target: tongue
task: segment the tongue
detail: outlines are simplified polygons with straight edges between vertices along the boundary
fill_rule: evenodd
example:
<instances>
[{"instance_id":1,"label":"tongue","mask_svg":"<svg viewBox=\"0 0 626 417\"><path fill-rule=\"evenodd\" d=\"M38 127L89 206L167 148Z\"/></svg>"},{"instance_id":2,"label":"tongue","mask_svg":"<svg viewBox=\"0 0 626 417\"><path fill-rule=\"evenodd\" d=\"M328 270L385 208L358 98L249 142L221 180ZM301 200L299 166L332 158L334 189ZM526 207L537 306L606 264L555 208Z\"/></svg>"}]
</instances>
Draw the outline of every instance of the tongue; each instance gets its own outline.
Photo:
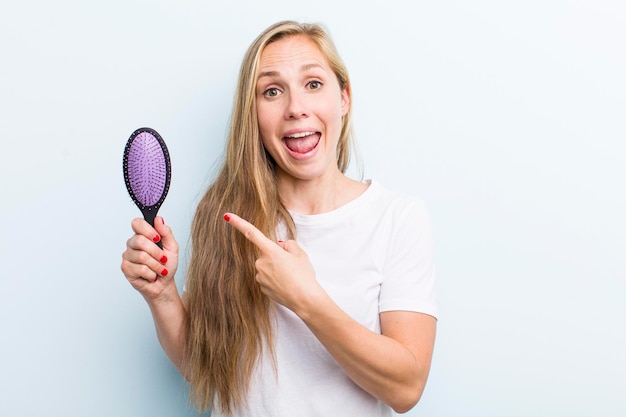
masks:
<instances>
[{"instance_id":1,"label":"tongue","mask_svg":"<svg viewBox=\"0 0 626 417\"><path fill-rule=\"evenodd\" d=\"M315 134L304 137L298 138L285 138L285 143L288 148L293 152L300 153L306 153L314 149L317 144L319 140L319 134Z\"/></svg>"}]
</instances>

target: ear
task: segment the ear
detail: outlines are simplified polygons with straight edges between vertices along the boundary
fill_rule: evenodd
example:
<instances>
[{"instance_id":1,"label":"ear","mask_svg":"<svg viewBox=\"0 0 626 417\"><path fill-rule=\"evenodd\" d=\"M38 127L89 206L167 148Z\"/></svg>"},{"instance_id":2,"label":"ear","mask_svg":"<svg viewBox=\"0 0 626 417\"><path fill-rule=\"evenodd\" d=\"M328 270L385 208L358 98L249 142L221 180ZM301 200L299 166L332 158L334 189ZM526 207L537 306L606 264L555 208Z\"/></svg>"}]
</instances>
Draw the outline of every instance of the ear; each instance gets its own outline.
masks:
<instances>
[{"instance_id":1,"label":"ear","mask_svg":"<svg viewBox=\"0 0 626 417\"><path fill-rule=\"evenodd\" d=\"M351 103L351 93L350 88L351 87L347 86L341 91L341 100L342 104L341 107L341 111L342 117L346 115L350 109Z\"/></svg>"}]
</instances>

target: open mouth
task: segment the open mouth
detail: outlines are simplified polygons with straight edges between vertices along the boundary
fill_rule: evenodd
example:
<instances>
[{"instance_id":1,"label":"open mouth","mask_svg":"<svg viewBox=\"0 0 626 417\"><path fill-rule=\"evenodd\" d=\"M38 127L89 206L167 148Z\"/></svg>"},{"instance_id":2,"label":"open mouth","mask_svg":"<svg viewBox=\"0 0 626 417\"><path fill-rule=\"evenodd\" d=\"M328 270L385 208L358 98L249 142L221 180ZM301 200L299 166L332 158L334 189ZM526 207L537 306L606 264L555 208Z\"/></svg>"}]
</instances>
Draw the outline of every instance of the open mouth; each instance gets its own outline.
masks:
<instances>
[{"instance_id":1,"label":"open mouth","mask_svg":"<svg viewBox=\"0 0 626 417\"><path fill-rule=\"evenodd\" d=\"M321 132L305 131L307 132L301 132L290 135L283 138L283 141L288 149L292 152L298 154L305 154L312 151L318 144L321 138Z\"/></svg>"}]
</instances>

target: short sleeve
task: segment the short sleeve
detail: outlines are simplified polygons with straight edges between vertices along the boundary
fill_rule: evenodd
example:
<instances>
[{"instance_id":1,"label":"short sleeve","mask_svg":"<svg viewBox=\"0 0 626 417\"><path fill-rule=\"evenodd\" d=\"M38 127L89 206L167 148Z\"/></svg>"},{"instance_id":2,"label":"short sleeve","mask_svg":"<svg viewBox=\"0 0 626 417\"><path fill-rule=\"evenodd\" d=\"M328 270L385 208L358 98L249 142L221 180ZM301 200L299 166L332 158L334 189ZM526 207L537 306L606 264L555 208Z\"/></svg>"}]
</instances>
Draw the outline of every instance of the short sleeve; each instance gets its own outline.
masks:
<instances>
[{"instance_id":1,"label":"short sleeve","mask_svg":"<svg viewBox=\"0 0 626 417\"><path fill-rule=\"evenodd\" d=\"M392 206L391 213L392 221L381 286L379 305L379 312L398 310L420 312L437 317L437 309L434 284L435 276L433 231L429 214L424 202L417 200L398 199Z\"/></svg>"}]
</instances>

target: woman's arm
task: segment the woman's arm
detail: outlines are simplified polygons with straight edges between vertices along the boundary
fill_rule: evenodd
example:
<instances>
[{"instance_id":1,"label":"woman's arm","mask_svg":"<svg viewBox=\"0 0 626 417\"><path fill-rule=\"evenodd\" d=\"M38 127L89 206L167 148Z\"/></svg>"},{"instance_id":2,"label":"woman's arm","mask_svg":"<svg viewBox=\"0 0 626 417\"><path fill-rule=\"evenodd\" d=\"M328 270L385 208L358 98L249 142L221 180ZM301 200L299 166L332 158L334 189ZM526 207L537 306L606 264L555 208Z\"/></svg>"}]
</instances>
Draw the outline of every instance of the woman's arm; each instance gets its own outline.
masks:
<instances>
[{"instance_id":1,"label":"woman's arm","mask_svg":"<svg viewBox=\"0 0 626 417\"><path fill-rule=\"evenodd\" d=\"M372 395L386 403L398 412L405 412L414 406L421 396L429 372L435 336L436 318L425 314L403 311L388 311L380 314L381 334L371 331L353 319L338 306L317 282L314 270L306 254L294 240L276 243L266 237L250 223L233 214L227 213L224 218L260 249L260 255L256 262L256 279L265 294L278 303L288 308L298 315L353 381Z\"/></svg>"},{"instance_id":2,"label":"woman's arm","mask_svg":"<svg viewBox=\"0 0 626 417\"><path fill-rule=\"evenodd\" d=\"M144 298L150 307L160 344L171 361L181 373L186 337L186 311L178 292L174 278L178 265L178 254L179 248L171 230L164 222L162 217L156 217L154 229L143 219L133 219L132 228L135 233L127 242L127 248L122 255L121 269L130 283ZM164 246L162 250L154 243L160 240Z\"/></svg>"},{"instance_id":3,"label":"woman's arm","mask_svg":"<svg viewBox=\"0 0 626 417\"><path fill-rule=\"evenodd\" d=\"M372 331L352 319L331 300L324 292L300 305L296 313L326 348L350 378L363 389L392 407L397 412L402 413L411 409L420 399L429 373L436 331L436 318L426 314L404 311L382 312L380 316L382 335Z\"/></svg>"},{"instance_id":4,"label":"woman's arm","mask_svg":"<svg viewBox=\"0 0 626 417\"><path fill-rule=\"evenodd\" d=\"M184 376L183 365L183 358L186 340L186 322L187 318L185 309L175 284L163 292L162 296L157 300L148 302L155 325L157 336L164 351L179 372Z\"/></svg>"}]
</instances>

